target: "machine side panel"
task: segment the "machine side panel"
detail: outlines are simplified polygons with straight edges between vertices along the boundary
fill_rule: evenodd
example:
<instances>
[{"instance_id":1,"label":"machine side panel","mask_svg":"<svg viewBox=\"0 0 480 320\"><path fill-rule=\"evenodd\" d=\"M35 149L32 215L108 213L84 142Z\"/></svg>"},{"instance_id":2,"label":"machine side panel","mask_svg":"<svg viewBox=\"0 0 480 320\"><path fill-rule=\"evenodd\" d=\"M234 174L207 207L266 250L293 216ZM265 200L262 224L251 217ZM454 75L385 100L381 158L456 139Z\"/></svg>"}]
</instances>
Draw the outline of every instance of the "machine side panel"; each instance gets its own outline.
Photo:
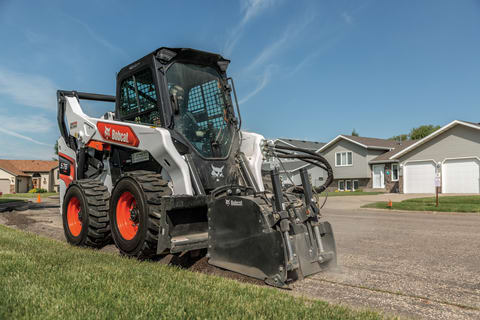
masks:
<instances>
[{"instance_id":1,"label":"machine side panel","mask_svg":"<svg viewBox=\"0 0 480 320\"><path fill-rule=\"evenodd\" d=\"M60 179L59 183L60 201L60 212L62 212L63 199L67 188L70 183L75 179L76 165L75 160L76 156L75 151L67 146L63 137L58 138L59 167L59 173Z\"/></svg>"},{"instance_id":2,"label":"machine side panel","mask_svg":"<svg viewBox=\"0 0 480 320\"><path fill-rule=\"evenodd\" d=\"M193 190L188 166L185 160L178 152L176 148L173 144L170 132L166 129L131 123L92 118L83 113L77 98L73 97L65 97L66 101L65 116L65 124L69 131L69 134L75 137L79 141L80 145L85 145L91 140L127 147L135 150L148 151L157 162L165 169L172 180L174 194L179 195L193 195Z\"/></svg>"},{"instance_id":3,"label":"machine side panel","mask_svg":"<svg viewBox=\"0 0 480 320\"><path fill-rule=\"evenodd\" d=\"M265 191L262 178L261 169L263 160L262 151L260 145L261 141L265 139L262 135L254 133L242 131L241 134L242 139L241 144L240 151L244 153L246 157L247 163L250 169L253 174L259 188L259 191Z\"/></svg>"}]
</instances>

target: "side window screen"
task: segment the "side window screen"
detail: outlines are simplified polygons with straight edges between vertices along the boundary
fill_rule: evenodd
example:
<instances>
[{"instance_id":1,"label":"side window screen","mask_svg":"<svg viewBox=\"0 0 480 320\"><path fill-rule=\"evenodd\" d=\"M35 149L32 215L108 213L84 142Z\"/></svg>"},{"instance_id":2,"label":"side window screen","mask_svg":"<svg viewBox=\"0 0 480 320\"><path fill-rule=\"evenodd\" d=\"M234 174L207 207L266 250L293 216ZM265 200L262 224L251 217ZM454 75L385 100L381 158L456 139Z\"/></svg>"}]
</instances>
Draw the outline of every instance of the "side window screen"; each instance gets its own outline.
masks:
<instances>
[{"instance_id":1,"label":"side window screen","mask_svg":"<svg viewBox=\"0 0 480 320\"><path fill-rule=\"evenodd\" d=\"M121 85L120 112L120 117L125 120L140 123L160 125L160 116L157 107L157 98L151 70L146 69L124 80Z\"/></svg>"}]
</instances>

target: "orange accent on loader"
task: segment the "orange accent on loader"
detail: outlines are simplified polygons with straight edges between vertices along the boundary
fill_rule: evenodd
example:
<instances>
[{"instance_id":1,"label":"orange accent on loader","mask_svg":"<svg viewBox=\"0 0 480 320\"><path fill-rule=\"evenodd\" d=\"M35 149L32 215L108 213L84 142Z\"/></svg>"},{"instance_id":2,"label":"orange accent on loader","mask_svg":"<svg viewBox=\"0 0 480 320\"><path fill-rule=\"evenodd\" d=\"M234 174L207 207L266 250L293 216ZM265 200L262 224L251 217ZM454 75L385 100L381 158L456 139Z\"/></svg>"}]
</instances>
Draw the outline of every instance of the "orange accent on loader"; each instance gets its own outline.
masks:
<instances>
[{"instance_id":1,"label":"orange accent on loader","mask_svg":"<svg viewBox=\"0 0 480 320\"><path fill-rule=\"evenodd\" d=\"M76 197L71 197L67 207L67 217L68 227L72 235L76 237L80 235L82 228L82 223L79 217L80 211L81 211L81 207L79 199Z\"/></svg>"},{"instance_id":2,"label":"orange accent on loader","mask_svg":"<svg viewBox=\"0 0 480 320\"><path fill-rule=\"evenodd\" d=\"M134 238L138 231L138 222L133 217L132 210L138 210L136 207L136 201L134 197L130 192L126 191L119 197L116 208L116 215L117 225L120 233L122 237L126 240L130 240Z\"/></svg>"},{"instance_id":3,"label":"orange accent on loader","mask_svg":"<svg viewBox=\"0 0 480 320\"><path fill-rule=\"evenodd\" d=\"M109 151L111 150L111 146L110 145L99 141L91 140L87 143L87 147L89 147L95 149L99 151Z\"/></svg>"},{"instance_id":4,"label":"orange accent on loader","mask_svg":"<svg viewBox=\"0 0 480 320\"><path fill-rule=\"evenodd\" d=\"M59 173L59 178L64 181L66 186L68 187L70 184L75 178L75 160L68 156L64 154L59 152L59 156L69 161L70 163L70 175L67 175Z\"/></svg>"}]
</instances>

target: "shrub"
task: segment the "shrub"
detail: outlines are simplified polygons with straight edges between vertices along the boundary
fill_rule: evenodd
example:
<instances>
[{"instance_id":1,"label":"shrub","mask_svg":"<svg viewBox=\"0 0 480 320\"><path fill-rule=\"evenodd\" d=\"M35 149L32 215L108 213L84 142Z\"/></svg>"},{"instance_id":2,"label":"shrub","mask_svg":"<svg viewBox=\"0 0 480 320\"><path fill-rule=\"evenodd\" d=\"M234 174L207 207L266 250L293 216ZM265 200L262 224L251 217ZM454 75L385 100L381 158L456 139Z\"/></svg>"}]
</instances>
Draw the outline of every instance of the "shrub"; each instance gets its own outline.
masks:
<instances>
[{"instance_id":1,"label":"shrub","mask_svg":"<svg viewBox=\"0 0 480 320\"><path fill-rule=\"evenodd\" d=\"M30 190L29 189L28 193L46 193L47 191L47 190L40 188L34 188Z\"/></svg>"}]
</instances>

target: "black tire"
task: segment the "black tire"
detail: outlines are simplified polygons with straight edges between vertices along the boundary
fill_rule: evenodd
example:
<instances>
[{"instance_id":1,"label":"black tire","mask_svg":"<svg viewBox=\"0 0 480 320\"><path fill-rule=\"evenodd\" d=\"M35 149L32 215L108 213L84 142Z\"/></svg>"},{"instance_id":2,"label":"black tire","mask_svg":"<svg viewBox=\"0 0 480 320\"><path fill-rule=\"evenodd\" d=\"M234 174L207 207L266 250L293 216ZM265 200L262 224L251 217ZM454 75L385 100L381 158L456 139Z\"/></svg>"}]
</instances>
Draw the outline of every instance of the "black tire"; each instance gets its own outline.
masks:
<instances>
[{"instance_id":1,"label":"black tire","mask_svg":"<svg viewBox=\"0 0 480 320\"><path fill-rule=\"evenodd\" d=\"M160 175L149 171L133 171L124 174L118 181L113 189L110 201L110 221L112 228L112 235L115 243L122 254L135 257L141 259L150 259L156 256L161 210L162 197L171 195L172 193L167 181L163 180ZM136 204L131 203L129 212L135 212L128 222L131 224L131 229L125 221L125 208L121 206L125 200L124 195L128 197L133 196ZM135 227L136 231L130 233Z\"/></svg>"},{"instance_id":2,"label":"black tire","mask_svg":"<svg viewBox=\"0 0 480 320\"><path fill-rule=\"evenodd\" d=\"M95 248L101 248L112 242L109 218L109 200L110 196L107 188L100 181L89 179L85 179L72 182L66 192L63 203L62 214L63 226L66 239L70 244ZM70 203L72 211L75 203L78 203L79 210L78 219L81 223L75 225L75 216L74 211L68 212Z\"/></svg>"}]
</instances>

